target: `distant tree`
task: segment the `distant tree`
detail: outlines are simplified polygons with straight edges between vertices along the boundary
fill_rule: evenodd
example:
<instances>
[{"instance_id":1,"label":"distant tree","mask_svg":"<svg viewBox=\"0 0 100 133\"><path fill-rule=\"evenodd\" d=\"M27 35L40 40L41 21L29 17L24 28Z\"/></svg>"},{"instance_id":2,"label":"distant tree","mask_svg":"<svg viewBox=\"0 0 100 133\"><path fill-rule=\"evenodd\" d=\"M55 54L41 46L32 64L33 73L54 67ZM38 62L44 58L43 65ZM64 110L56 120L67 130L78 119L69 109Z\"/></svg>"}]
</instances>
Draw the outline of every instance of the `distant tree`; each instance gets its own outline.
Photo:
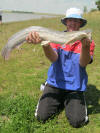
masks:
<instances>
[{"instance_id":1,"label":"distant tree","mask_svg":"<svg viewBox=\"0 0 100 133\"><path fill-rule=\"evenodd\" d=\"M87 11L87 7L85 5L83 10L85 14Z\"/></svg>"},{"instance_id":2,"label":"distant tree","mask_svg":"<svg viewBox=\"0 0 100 133\"><path fill-rule=\"evenodd\" d=\"M100 0L96 1L95 3L97 6L98 10L100 10Z\"/></svg>"}]
</instances>

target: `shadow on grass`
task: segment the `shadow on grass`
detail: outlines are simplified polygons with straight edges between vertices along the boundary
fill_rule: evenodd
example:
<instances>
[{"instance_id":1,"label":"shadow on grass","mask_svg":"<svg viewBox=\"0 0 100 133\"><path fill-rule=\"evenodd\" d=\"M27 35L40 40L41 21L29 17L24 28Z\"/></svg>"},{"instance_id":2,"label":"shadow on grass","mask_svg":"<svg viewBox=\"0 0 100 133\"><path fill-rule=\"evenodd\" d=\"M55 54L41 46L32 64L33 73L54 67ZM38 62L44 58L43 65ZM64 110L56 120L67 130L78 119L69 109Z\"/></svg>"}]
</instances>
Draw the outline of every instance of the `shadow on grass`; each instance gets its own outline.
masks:
<instances>
[{"instance_id":1,"label":"shadow on grass","mask_svg":"<svg viewBox=\"0 0 100 133\"><path fill-rule=\"evenodd\" d=\"M89 84L87 87L86 97L86 101L88 106L88 114L95 114L100 113L100 90L95 87L97 86Z\"/></svg>"}]
</instances>

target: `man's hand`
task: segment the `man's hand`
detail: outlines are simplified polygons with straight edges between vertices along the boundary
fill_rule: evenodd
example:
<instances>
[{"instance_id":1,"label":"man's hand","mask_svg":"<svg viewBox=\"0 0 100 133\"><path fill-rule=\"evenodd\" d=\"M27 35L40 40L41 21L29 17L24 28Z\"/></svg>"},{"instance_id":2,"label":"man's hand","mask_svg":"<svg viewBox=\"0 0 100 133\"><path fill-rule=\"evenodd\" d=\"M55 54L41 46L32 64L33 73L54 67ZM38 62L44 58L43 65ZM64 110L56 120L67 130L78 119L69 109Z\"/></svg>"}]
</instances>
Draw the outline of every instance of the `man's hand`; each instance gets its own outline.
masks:
<instances>
[{"instance_id":1,"label":"man's hand","mask_svg":"<svg viewBox=\"0 0 100 133\"><path fill-rule=\"evenodd\" d=\"M82 47L90 47L91 40L88 38L85 37L81 39Z\"/></svg>"},{"instance_id":2,"label":"man's hand","mask_svg":"<svg viewBox=\"0 0 100 133\"><path fill-rule=\"evenodd\" d=\"M26 38L26 41L29 43L37 44L41 42L43 40L38 36L40 35L36 32L32 31L33 32L30 32Z\"/></svg>"}]
</instances>

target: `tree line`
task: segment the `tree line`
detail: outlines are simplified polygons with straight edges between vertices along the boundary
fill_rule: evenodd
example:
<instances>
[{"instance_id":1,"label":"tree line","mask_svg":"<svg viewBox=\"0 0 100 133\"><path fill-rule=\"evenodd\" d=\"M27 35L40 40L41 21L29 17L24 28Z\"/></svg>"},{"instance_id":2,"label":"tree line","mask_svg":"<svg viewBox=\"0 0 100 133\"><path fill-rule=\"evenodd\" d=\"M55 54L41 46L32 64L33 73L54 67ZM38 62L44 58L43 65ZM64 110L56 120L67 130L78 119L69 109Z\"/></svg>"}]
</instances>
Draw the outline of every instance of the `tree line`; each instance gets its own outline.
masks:
<instances>
[{"instance_id":1,"label":"tree line","mask_svg":"<svg viewBox=\"0 0 100 133\"><path fill-rule=\"evenodd\" d=\"M91 9L91 11L94 11L99 10L100 12L100 0L99 0L95 2L95 5L98 7L95 9ZM84 6L83 11L86 12L87 12L87 6Z\"/></svg>"},{"instance_id":2,"label":"tree line","mask_svg":"<svg viewBox=\"0 0 100 133\"><path fill-rule=\"evenodd\" d=\"M97 9L100 10L100 0L99 0L94 3L97 5Z\"/></svg>"}]
</instances>

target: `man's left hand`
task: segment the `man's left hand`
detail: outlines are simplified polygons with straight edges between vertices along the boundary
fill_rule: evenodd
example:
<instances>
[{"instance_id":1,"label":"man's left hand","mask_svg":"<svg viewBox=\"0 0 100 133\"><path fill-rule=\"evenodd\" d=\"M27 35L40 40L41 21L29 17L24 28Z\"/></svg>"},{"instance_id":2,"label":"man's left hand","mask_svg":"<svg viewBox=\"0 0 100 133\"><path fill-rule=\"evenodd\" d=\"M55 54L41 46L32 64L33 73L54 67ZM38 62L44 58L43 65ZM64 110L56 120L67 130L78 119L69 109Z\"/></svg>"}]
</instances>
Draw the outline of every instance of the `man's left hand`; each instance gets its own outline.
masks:
<instances>
[{"instance_id":1,"label":"man's left hand","mask_svg":"<svg viewBox=\"0 0 100 133\"><path fill-rule=\"evenodd\" d=\"M91 42L92 41L88 38L85 37L81 39L82 47L89 47Z\"/></svg>"}]
</instances>

